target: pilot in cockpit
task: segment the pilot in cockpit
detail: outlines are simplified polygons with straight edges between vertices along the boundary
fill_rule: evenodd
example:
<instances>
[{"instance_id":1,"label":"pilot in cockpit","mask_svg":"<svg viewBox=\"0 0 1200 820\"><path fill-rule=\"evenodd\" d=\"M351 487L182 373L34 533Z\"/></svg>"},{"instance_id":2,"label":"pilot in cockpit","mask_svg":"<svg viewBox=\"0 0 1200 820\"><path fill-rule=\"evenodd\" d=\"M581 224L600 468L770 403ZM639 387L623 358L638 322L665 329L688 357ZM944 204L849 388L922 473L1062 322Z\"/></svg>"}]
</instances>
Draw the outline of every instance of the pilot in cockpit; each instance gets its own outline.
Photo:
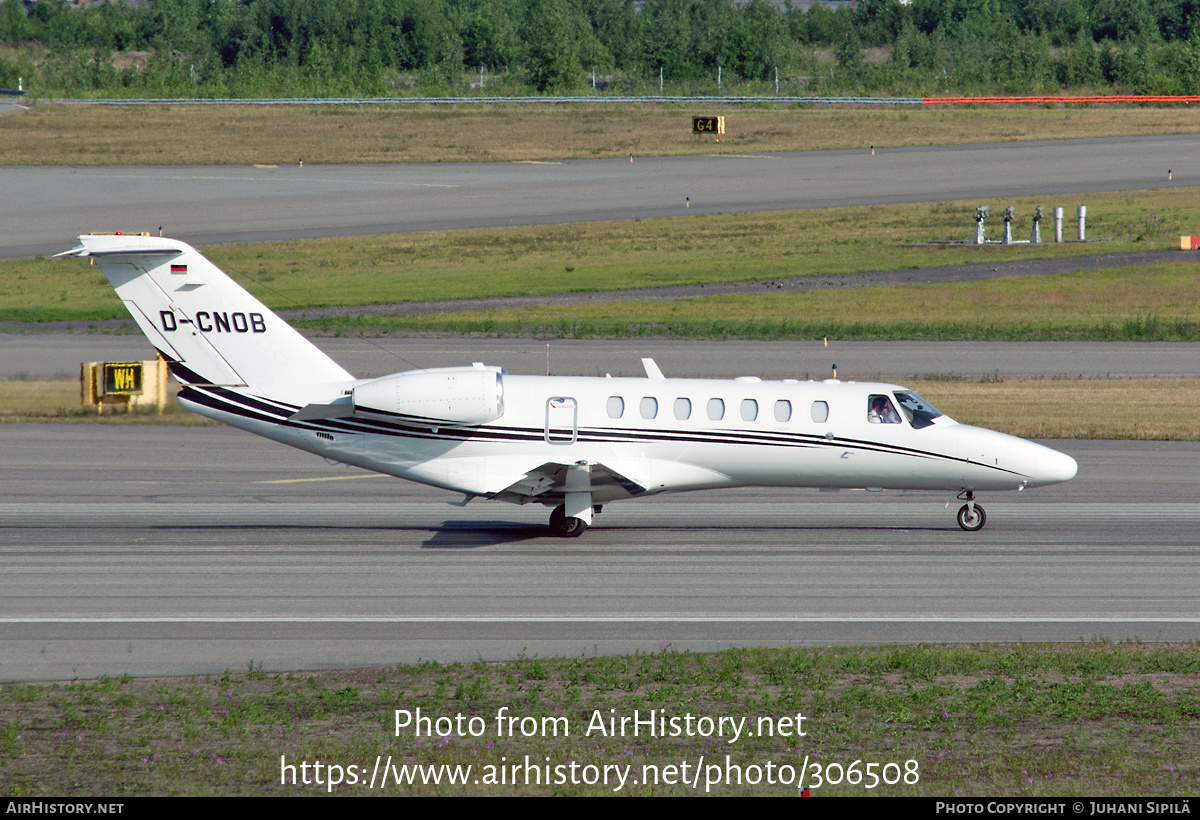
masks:
<instances>
[{"instance_id":1,"label":"pilot in cockpit","mask_svg":"<svg viewBox=\"0 0 1200 820\"><path fill-rule=\"evenodd\" d=\"M870 408L868 414L868 420L870 423L897 424L901 423L901 419L886 396L878 395L873 395L870 400Z\"/></svg>"}]
</instances>

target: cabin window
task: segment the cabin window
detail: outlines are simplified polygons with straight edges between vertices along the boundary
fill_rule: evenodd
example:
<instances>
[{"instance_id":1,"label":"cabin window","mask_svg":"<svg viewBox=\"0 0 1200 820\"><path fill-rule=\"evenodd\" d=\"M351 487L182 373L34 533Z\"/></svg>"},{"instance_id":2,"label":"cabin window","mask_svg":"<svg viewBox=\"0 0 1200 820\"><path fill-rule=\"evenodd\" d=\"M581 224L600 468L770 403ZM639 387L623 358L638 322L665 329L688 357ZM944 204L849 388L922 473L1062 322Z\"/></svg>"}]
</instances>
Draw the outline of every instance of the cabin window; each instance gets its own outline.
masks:
<instances>
[{"instance_id":1,"label":"cabin window","mask_svg":"<svg viewBox=\"0 0 1200 820\"><path fill-rule=\"evenodd\" d=\"M640 408L641 417L644 419L653 419L657 416L658 406L657 398L652 397L645 397L641 399Z\"/></svg>"},{"instance_id":2,"label":"cabin window","mask_svg":"<svg viewBox=\"0 0 1200 820\"><path fill-rule=\"evenodd\" d=\"M624 401L622 397L618 396L610 396L607 401L607 413L610 418L614 419L618 419L623 416L624 408Z\"/></svg>"},{"instance_id":3,"label":"cabin window","mask_svg":"<svg viewBox=\"0 0 1200 820\"><path fill-rule=\"evenodd\" d=\"M719 398L713 398L708 401L707 408L708 417L711 420L717 421L722 420L725 412L725 405L723 400Z\"/></svg>"},{"instance_id":4,"label":"cabin window","mask_svg":"<svg viewBox=\"0 0 1200 820\"><path fill-rule=\"evenodd\" d=\"M900 405L902 411L909 422L916 430L932 425L934 419L942 415L932 405L916 394L910 391L895 391L894 394Z\"/></svg>"},{"instance_id":5,"label":"cabin window","mask_svg":"<svg viewBox=\"0 0 1200 820\"><path fill-rule=\"evenodd\" d=\"M686 420L690 418L692 408L690 399L686 398L677 398L674 403L674 414L677 420Z\"/></svg>"},{"instance_id":6,"label":"cabin window","mask_svg":"<svg viewBox=\"0 0 1200 820\"><path fill-rule=\"evenodd\" d=\"M814 423L824 423L828 421L829 413L828 403L824 401L813 401L811 408L811 416Z\"/></svg>"},{"instance_id":7,"label":"cabin window","mask_svg":"<svg viewBox=\"0 0 1200 820\"><path fill-rule=\"evenodd\" d=\"M753 421L757 418L758 412L758 404L756 400L750 399L744 399L741 403L741 416L744 421Z\"/></svg>"},{"instance_id":8,"label":"cabin window","mask_svg":"<svg viewBox=\"0 0 1200 820\"><path fill-rule=\"evenodd\" d=\"M775 420L779 422L786 422L790 420L792 412L792 407L790 401L786 400L779 400L775 402L774 409Z\"/></svg>"},{"instance_id":9,"label":"cabin window","mask_svg":"<svg viewBox=\"0 0 1200 820\"><path fill-rule=\"evenodd\" d=\"M880 394L869 395L867 418L870 423L879 424L901 424L901 419L888 397Z\"/></svg>"}]
</instances>

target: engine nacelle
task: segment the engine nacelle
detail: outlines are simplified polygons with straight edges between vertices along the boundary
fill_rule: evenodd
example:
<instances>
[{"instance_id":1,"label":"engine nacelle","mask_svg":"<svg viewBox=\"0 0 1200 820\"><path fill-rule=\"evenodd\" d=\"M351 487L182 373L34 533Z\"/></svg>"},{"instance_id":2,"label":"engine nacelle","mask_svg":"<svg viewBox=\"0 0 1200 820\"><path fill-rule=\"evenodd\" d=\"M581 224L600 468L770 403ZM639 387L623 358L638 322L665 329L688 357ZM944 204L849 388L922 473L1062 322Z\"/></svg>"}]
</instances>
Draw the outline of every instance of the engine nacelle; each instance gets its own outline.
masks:
<instances>
[{"instance_id":1,"label":"engine nacelle","mask_svg":"<svg viewBox=\"0 0 1200 820\"><path fill-rule=\"evenodd\" d=\"M503 369L477 365L473 367L442 368L393 374L355 387L351 394L355 412L404 417L415 421L475 425L495 420L503 414Z\"/></svg>"}]
</instances>

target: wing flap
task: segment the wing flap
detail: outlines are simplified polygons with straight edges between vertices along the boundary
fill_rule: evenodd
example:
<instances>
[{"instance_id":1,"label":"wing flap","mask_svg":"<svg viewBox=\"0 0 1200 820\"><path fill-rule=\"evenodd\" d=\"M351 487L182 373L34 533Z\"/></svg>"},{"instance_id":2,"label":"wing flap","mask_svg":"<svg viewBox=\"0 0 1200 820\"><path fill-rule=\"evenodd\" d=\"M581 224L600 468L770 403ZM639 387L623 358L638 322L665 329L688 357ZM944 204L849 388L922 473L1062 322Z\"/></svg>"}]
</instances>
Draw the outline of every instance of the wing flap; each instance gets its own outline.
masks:
<instances>
[{"instance_id":1,"label":"wing flap","mask_svg":"<svg viewBox=\"0 0 1200 820\"><path fill-rule=\"evenodd\" d=\"M561 502L568 493L590 492L595 502L604 502L633 497L647 492L647 485L603 463L595 462L588 465L589 470L585 473L577 469L580 465L573 462L547 462L525 472L521 477L504 487L491 493L494 498L522 504L536 502L551 504ZM586 487L580 480L585 474L587 479Z\"/></svg>"},{"instance_id":2,"label":"wing flap","mask_svg":"<svg viewBox=\"0 0 1200 820\"><path fill-rule=\"evenodd\" d=\"M484 496L517 504L538 503L553 505L560 503L571 493L590 493L594 503L604 503L662 492L720 487L729 484L729 476L704 467L680 462L644 459L594 461L590 462L544 462L531 464L529 458L515 457L482 457L439 458L409 468L402 473L404 477L474 496Z\"/></svg>"}]
</instances>

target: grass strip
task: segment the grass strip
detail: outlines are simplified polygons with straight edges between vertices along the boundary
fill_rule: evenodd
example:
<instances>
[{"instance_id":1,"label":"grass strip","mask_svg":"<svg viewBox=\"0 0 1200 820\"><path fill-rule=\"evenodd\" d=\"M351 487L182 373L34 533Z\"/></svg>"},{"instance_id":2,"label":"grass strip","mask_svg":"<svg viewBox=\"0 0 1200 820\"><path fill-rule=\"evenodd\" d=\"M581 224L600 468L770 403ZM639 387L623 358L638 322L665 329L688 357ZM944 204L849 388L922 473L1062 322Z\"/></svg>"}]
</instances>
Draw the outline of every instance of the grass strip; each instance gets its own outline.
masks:
<instances>
[{"instance_id":1,"label":"grass strip","mask_svg":"<svg viewBox=\"0 0 1200 820\"><path fill-rule=\"evenodd\" d=\"M325 332L445 332L558 338L621 337L781 339L787 338L884 340L895 339L1012 341L1200 341L1200 296L1195 269L1188 265L1151 265L1043 276L1015 277L963 283L759 293L663 301L619 302L444 314L363 316L301 321L296 324Z\"/></svg>"},{"instance_id":2,"label":"grass strip","mask_svg":"<svg viewBox=\"0 0 1200 820\"><path fill-rule=\"evenodd\" d=\"M909 270L974 262L1000 262L1177 248L1178 237L1200 224L1200 199L1195 188L1087 194L1090 235L1113 238L1114 242L1056 245L914 246L927 240L973 237L975 201L703 216L621 222L422 233L213 247L204 251L218 265L274 309L548 294L724 282L742 282L883 270ZM124 318L128 315L99 270L81 259L53 260L0 261L0 322L87 321ZM1078 196L1010 200L1020 215L1013 232L1026 233L1033 206L1075 202Z\"/></svg>"},{"instance_id":3,"label":"grass strip","mask_svg":"<svg viewBox=\"0 0 1200 820\"><path fill-rule=\"evenodd\" d=\"M915 379L906 383L952 419L1026 438L1068 439L1200 440L1200 420L1190 411L1200 403L1200 379L1106 379L1038 380L937 380Z\"/></svg>"},{"instance_id":4,"label":"grass strip","mask_svg":"<svg viewBox=\"0 0 1200 820\"><path fill-rule=\"evenodd\" d=\"M789 151L1078 138L1194 133L1195 120L1185 107L1153 108L1091 105L1036 109L1023 107L964 110L863 109L765 105L743 106L631 104L420 106L148 106L126 107L76 106L40 101L30 110L0 117L1 165L185 165L238 164L355 163L519 161L626 157L630 152L640 156ZM725 115L728 133L720 139L690 134L692 114Z\"/></svg>"},{"instance_id":5,"label":"grass strip","mask_svg":"<svg viewBox=\"0 0 1200 820\"><path fill-rule=\"evenodd\" d=\"M1026 438L1091 439L1200 440L1200 420L1191 410L1200 404L1200 379L1092 379L1004 380L994 376L981 379L912 377L895 379L919 393L952 419ZM163 416L153 411L108 411L103 415L80 407L78 380L0 382L0 423L32 422L181 424L208 425L217 423L183 410L173 401Z\"/></svg>"},{"instance_id":6,"label":"grass strip","mask_svg":"<svg viewBox=\"0 0 1200 820\"><path fill-rule=\"evenodd\" d=\"M1093 642L1077 644L741 649L713 653L663 652L620 657L520 658L509 662L400 665L383 669L276 674L249 660L244 672L147 681L124 677L56 684L11 684L0 690L0 781L12 796L365 794L374 764L473 767L465 785L397 782L392 770L379 793L420 795L795 794L797 772L806 762L843 782L814 789L813 795L887 795L1176 797L1197 794L1194 764L1200 753L1200 655L1196 645ZM629 766L626 785L571 783L571 761L581 775L584 766ZM342 785L295 785L283 763L314 780L316 760L343 767ZM632 735L631 718L679 718L679 733ZM740 737L699 734L700 718L746 720ZM703 765L742 767L741 783L704 786L713 773ZM850 784L849 767L880 774L888 762L891 785ZM396 709L416 714L432 719L428 733L397 727ZM701 771L698 789L679 783L681 762ZM551 765L550 778L526 782L526 759L533 768ZM508 768L502 785L498 768L516 764L522 773L514 784ZM497 734L497 715L516 718L513 726ZM767 783L768 762L780 780L791 774L791 784ZM663 782L667 766L674 766L675 786ZM357 766L358 784L345 777L350 765Z\"/></svg>"},{"instance_id":7,"label":"grass strip","mask_svg":"<svg viewBox=\"0 0 1200 820\"><path fill-rule=\"evenodd\" d=\"M506 320L502 317L482 319L457 315L434 315L427 318L391 317L363 317L359 319L300 321L295 324L333 337L374 330L385 334L415 331L501 337L564 338L731 339L766 340L797 339L821 339L824 334L831 339L875 341L900 340L944 341L1200 341L1200 327L1195 322L1162 320L1157 315L1114 322L1107 321L1092 327L1069 328L1022 323L1013 325L989 324L900 322L875 324L812 320L779 322L718 320L710 321L666 320L648 321L619 317L606 321L591 321L568 318L561 310L558 321Z\"/></svg>"},{"instance_id":8,"label":"grass strip","mask_svg":"<svg viewBox=\"0 0 1200 820\"><path fill-rule=\"evenodd\" d=\"M0 381L0 423L54 422L127 424L214 425L218 423L184 410L173 400L180 386L173 381L169 383L169 401L162 414L151 408L106 408L102 414L95 409L81 407L80 381L73 379Z\"/></svg>"}]
</instances>

